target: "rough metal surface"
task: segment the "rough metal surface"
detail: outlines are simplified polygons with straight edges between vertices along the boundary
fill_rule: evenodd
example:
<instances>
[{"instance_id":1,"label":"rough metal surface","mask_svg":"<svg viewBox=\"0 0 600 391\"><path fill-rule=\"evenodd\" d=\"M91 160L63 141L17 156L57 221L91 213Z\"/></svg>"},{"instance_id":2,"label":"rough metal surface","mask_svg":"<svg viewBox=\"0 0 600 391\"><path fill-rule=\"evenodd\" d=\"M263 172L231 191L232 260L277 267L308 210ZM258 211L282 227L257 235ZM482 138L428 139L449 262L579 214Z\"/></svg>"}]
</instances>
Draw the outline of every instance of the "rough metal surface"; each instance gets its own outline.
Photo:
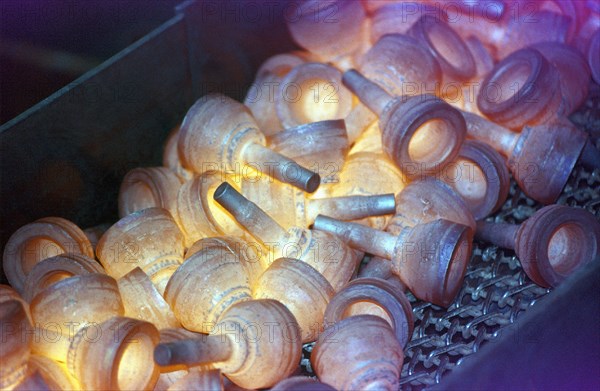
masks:
<instances>
[{"instance_id":1,"label":"rough metal surface","mask_svg":"<svg viewBox=\"0 0 600 391\"><path fill-rule=\"evenodd\" d=\"M476 241L462 289L451 306L446 309L416 299L409 293L415 320L414 335L405 350L405 358L400 380L401 390L420 390L434 384L440 383L445 375L460 363L463 357L476 353L482 345L493 342L502 332L502 328L512 323L529 308L544 298L552 290L539 287L526 276L514 252ZM588 171L577 165L557 203L586 209L600 219L600 170ZM525 196L512 180L509 198L501 209L490 220L519 224L543 206ZM571 117L572 121L589 133L597 148L600 141L600 87L592 85L589 98L585 105ZM313 344L306 344L301 365L302 373L314 376L309 360ZM524 338L535 338L533 330L524 330Z\"/></svg>"}]
</instances>

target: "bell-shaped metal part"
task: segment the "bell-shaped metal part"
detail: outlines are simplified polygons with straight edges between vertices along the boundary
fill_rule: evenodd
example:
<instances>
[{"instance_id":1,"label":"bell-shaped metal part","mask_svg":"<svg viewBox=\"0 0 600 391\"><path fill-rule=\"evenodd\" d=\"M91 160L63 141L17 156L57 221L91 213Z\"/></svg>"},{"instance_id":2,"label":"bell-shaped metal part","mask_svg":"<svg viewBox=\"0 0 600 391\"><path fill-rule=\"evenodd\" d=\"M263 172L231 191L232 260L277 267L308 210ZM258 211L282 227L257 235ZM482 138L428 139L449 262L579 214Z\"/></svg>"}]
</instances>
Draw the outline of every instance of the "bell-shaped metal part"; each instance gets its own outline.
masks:
<instances>
[{"instance_id":1,"label":"bell-shaped metal part","mask_svg":"<svg viewBox=\"0 0 600 391\"><path fill-rule=\"evenodd\" d=\"M148 208L131 214L123 218L108 229L99 241L97 249L98 258L108 274L117 279L121 278L136 267L140 267L150 278L162 295L162 293L170 277L183 260L184 248L184 236L170 213L162 208Z\"/></svg>"},{"instance_id":2,"label":"bell-shaped metal part","mask_svg":"<svg viewBox=\"0 0 600 391\"><path fill-rule=\"evenodd\" d=\"M400 371L404 356L402 348L390 326L385 320L373 315L356 315L342 320L329 327L319 338L315 345L311 354L311 365L321 381L331 385L338 390L364 390L368 389L389 390L398 390Z\"/></svg>"},{"instance_id":3,"label":"bell-shaped metal part","mask_svg":"<svg viewBox=\"0 0 600 391\"><path fill-rule=\"evenodd\" d=\"M585 210L561 205L549 205L539 210L519 226L511 224L479 221L476 234L477 238L507 248L514 249L527 275L537 284L544 287L555 287L570 275L586 264L595 260L600 255L600 224L594 216Z\"/></svg>"}]
</instances>

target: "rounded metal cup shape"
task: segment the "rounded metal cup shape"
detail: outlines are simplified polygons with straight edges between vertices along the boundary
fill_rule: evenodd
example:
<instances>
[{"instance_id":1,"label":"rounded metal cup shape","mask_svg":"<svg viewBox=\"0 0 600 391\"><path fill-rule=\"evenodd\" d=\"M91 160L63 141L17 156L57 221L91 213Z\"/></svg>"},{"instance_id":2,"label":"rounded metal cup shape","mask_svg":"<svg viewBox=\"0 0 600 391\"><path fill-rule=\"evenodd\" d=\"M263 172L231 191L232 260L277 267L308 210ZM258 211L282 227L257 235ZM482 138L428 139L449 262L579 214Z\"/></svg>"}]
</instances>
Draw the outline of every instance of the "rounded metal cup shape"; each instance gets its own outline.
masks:
<instances>
[{"instance_id":1,"label":"rounded metal cup shape","mask_svg":"<svg viewBox=\"0 0 600 391\"><path fill-rule=\"evenodd\" d=\"M400 371L404 356L402 348L393 331L385 320L373 315L356 315L344 319L326 329L317 341L311 354L311 364L320 380L332 386L338 390L365 390L369 389L388 390L398 390Z\"/></svg>"},{"instance_id":2,"label":"rounded metal cup shape","mask_svg":"<svg viewBox=\"0 0 600 391\"><path fill-rule=\"evenodd\" d=\"M128 172L123 179L120 187L118 200L119 210L119 217L123 218L133 212L153 207L161 207L173 213L176 206L178 190L181 186L182 182L175 172L168 168L164 167L147 167L143 168L136 168Z\"/></svg>"},{"instance_id":3,"label":"rounded metal cup shape","mask_svg":"<svg viewBox=\"0 0 600 391\"><path fill-rule=\"evenodd\" d=\"M413 323L412 308L406 296L393 285L384 279L364 277L354 279L335 295L328 305L324 317L327 325L336 323L342 319L356 315L367 314L379 316L389 323L402 347L405 347L412 337Z\"/></svg>"},{"instance_id":4,"label":"rounded metal cup shape","mask_svg":"<svg viewBox=\"0 0 600 391\"><path fill-rule=\"evenodd\" d=\"M65 253L72 253L85 255L94 259L94 249L83 231L76 225L68 220L58 217L45 217L22 227L11 236L5 246L3 257L3 268L9 283L16 290L22 295L26 277L34 266L44 259Z\"/></svg>"},{"instance_id":5,"label":"rounded metal cup shape","mask_svg":"<svg viewBox=\"0 0 600 391\"><path fill-rule=\"evenodd\" d=\"M122 300L124 307L124 315L128 317L143 320L154 324L159 330L167 328L172 328L179 327L180 323L176 318L171 308L153 284L147 274L137 267L117 281Z\"/></svg>"},{"instance_id":6,"label":"rounded metal cup shape","mask_svg":"<svg viewBox=\"0 0 600 391\"><path fill-rule=\"evenodd\" d=\"M526 125L536 125L546 123L559 115L564 114L566 108L563 104L558 70L537 50L529 47L514 52L497 64L482 82L481 89L477 99L478 108L484 115L500 125L513 129L519 129Z\"/></svg>"},{"instance_id":7,"label":"rounded metal cup shape","mask_svg":"<svg viewBox=\"0 0 600 391\"><path fill-rule=\"evenodd\" d=\"M79 381L83 389L90 390L152 390L157 381L159 374L158 366L154 364L151 359L155 347L159 342L159 331L150 323L135 319L117 316L109 319L90 330L91 326L81 329L75 336L69 348L69 353L67 363L70 374Z\"/></svg>"},{"instance_id":8,"label":"rounded metal cup shape","mask_svg":"<svg viewBox=\"0 0 600 391\"><path fill-rule=\"evenodd\" d=\"M81 275L93 273L106 274L102 266L96 260L80 254L62 254L44 260L34 266L26 278L23 296L25 300L29 302L41 291L53 284L66 278L72 277L76 275Z\"/></svg>"},{"instance_id":9,"label":"rounded metal cup shape","mask_svg":"<svg viewBox=\"0 0 600 391\"><path fill-rule=\"evenodd\" d=\"M148 208L131 214L123 218L109 228L99 241L97 249L98 258L108 274L117 280L137 267L141 268L150 278L160 292L162 293L170 277L181 263L184 255L184 237L177 224L169 212L161 208Z\"/></svg>"},{"instance_id":10,"label":"rounded metal cup shape","mask_svg":"<svg viewBox=\"0 0 600 391\"><path fill-rule=\"evenodd\" d=\"M114 316L121 316L125 313L117 283L113 278L105 274L90 273L67 278L53 284L41 291L31 300L30 308L36 331L39 335L34 339L33 350L36 354L41 354L61 362L66 362L67 358L68 347L77 332L88 325L97 325Z\"/></svg>"},{"instance_id":11,"label":"rounded metal cup shape","mask_svg":"<svg viewBox=\"0 0 600 391\"><path fill-rule=\"evenodd\" d=\"M327 1L309 0L296 5L286 17L287 26L295 42L308 51L326 58L332 58L350 53L357 49L360 43L361 25L366 16L361 2L355 1L329 0Z\"/></svg>"},{"instance_id":12,"label":"rounded metal cup shape","mask_svg":"<svg viewBox=\"0 0 600 391\"><path fill-rule=\"evenodd\" d=\"M165 290L165 298L172 308L175 315L185 328L193 331L207 333L207 327L215 324L221 317L226 310L236 303L252 299L251 288L248 276L242 264L234 257L223 257L221 251L215 251L211 248L205 248L188 257L172 276Z\"/></svg>"},{"instance_id":13,"label":"rounded metal cup shape","mask_svg":"<svg viewBox=\"0 0 600 391\"><path fill-rule=\"evenodd\" d=\"M281 258L274 261L261 276L254 288L253 296L258 299L272 299L277 300L285 305L295 317L299 325L302 335L302 343L313 342L322 330L323 324L323 315L328 304L335 292L330 283L316 270L305 262L296 259L286 258Z\"/></svg>"},{"instance_id":14,"label":"rounded metal cup shape","mask_svg":"<svg viewBox=\"0 0 600 391\"><path fill-rule=\"evenodd\" d=\"M299 326L291 312L280 302L268 299L237 302L231 306L213 326L209 334L160 344L154 350L154 361L163 367L181 364L192 366L212 364L215 368L219 369L233 382L240 387L253 389L270 387L289 376L297 367L300 360L302 347Z\"/></svg>"}]
</instances>

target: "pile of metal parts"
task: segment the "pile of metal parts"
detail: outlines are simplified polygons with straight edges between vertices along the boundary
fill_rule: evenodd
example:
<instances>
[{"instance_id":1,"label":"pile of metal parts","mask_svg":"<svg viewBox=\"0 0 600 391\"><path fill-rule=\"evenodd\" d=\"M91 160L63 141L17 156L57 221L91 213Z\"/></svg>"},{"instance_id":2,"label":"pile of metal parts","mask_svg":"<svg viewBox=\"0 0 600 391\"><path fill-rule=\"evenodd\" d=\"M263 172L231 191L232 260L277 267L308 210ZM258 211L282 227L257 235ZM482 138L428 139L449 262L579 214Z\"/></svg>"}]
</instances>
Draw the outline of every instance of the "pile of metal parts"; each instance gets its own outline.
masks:
<instances>
[{"instance_id":1,"label":"pile of metal parts","mask_svg":"<svg viewBox=\"0 0 600 391\"><path fill-rule=\"evenodd\" d=\"M464 357L478 352L481 347L501 336L504 327L514 323L526 310L540 301L551 291L535 284L527 277L513 251L475 241L472 256L461 290L451 305L446 309L418 300L410 292L406 292L412 306L415 323L412 339L405 349L405 358L400 380L401 390L420 390L428 386L440 383L443 377L459 364ZM600 171L591 172L578 165L574 170L557 204L582 207L600 218ZM490 220L520 224L542 206L524 195L513 180L511 186L509 198L500 210ZM600 142L600 86L592 84L587 102L570 118L579 128L588 131L597 146ZM310 354L314 343L304 345L302 363L302 369L305 374L314 376L310 363ZM524 339L536 340L535 330L525 330Z\"/></svg>"}]
</instances>

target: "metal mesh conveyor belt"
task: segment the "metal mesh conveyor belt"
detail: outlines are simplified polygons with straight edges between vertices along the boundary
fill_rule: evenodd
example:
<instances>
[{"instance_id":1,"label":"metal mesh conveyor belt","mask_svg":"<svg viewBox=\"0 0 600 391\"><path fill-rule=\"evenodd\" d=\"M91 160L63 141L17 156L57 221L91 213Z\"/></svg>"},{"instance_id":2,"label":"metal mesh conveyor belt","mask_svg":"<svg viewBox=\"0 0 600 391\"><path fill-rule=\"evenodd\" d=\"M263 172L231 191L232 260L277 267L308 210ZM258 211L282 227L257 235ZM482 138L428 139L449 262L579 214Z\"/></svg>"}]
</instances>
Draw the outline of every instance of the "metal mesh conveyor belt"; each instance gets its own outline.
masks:
<instances>
[{"instance_id":1,"label":"metal mesh conveyor belt","mask_svg":"<svg viewBox=\"0 0 600 391\"><path fill-rule=\"evenodd\" d=\"M527 277L513 251L475 241L472 256L462 288L452 305L445 309L416 299L408 292L413 310L415 326L412 338L405 349L405 358L400 380L401 390L420 390L430 385L439 383L445 375L460 363L463 357L476 353L482 345L489 343L501 335L503 327L511 324L530 307L534 305L552 291L535 284ZM589 172L577 165L557 203L585 208L600 219L600 171ZM512 180L509 198L501 209L490 220L519 224L543 206L525 196ZM600 142L600 87L592 84L589 97L584 106L571 117L572 121L589 133L597 148ZM308 344L304 346L301 370L305 375L315 376L310 364L310 352L314 344ZM523 339L536 339L535 330L523 330Z\"/></svg>"}]
</instances>

